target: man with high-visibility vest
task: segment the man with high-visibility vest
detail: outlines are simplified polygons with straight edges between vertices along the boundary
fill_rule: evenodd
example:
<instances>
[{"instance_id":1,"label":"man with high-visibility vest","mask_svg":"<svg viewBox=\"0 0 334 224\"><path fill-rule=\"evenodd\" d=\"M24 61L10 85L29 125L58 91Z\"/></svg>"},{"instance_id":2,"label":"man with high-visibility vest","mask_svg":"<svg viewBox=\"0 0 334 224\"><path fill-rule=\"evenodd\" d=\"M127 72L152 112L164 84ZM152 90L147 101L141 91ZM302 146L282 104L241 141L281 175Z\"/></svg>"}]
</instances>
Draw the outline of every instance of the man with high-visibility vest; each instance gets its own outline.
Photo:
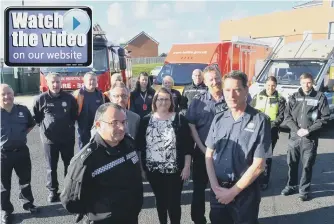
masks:
<instances>
[{"instance_id":1,"label":"man with high-visibility vest","mask_svg":"<svg viewBox=\"0 0 334 224\"><path fill-rule=\"evenodd\" d=\"M78 104L78 124L79 144L79 148L82 149L89 141L91 137L91 131L93 124L95 115L97 108L105 102L103 93L97 88L97 78L95 72L87 72L83 78L84 82L84 86L81 88L73 92L73 94Z\"/></svg>"},{"instance_id":2,"label":"man with high-visibility vest","mask_svg":"<svg viewBox=\"0 0 334 224\"><path fill-rule=\"evenodd\" d=\"M262 91L253 97L252 101L251 101L250 105L264 113L270 118L271 124L271 136L272 142L271 146L273 151L279 137L279 125L283 122L284 118L284 113L286 105L286 101L284 97L283 97L276 91L277 83L277 79L273 76L268 76L266 83L266 88ZM269 181L270 175L271 170L272 158L268 158L266 161L266 166L265 171L261 175L260 179L261 185L261 189L264 190L268 188Z\"/></svg>"}]
</instances>

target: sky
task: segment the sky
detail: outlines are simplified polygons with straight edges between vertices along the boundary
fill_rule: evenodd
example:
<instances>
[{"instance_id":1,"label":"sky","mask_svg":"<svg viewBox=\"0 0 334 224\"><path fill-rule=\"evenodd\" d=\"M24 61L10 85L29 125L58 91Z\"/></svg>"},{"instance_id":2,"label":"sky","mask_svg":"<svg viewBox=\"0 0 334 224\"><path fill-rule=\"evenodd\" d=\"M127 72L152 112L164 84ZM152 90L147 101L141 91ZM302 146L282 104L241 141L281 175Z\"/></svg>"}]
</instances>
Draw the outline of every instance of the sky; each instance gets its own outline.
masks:
<instances>
[{"instance_id":1,"label":"sky","mask_svg":"<svg viewBox=\"0 0 334 224\"><path fill-rule=\"evenodd\" d=\"M141 32L145 32L159 42L159 53L167 53L173 43L188 43L215 42L219 42L219 25L222 20L233 20L255 15L271 13L277 11L292 10L293 6L300 4L306 0L294 1L281 0L253 1L242 1L238 0L230 1L184 1L153 1L149 0L129 1L77 1L69 0L65 1L51 0L24 0L24 6L90 6L93 10L93 24L98 23L107 34L107 38L115 44L124 43L131 39ZM1 0L1 19L0 24L3 24L3 11L8 6L17 6L22 4L22 0Z\"/></svg>"}]
</instances>

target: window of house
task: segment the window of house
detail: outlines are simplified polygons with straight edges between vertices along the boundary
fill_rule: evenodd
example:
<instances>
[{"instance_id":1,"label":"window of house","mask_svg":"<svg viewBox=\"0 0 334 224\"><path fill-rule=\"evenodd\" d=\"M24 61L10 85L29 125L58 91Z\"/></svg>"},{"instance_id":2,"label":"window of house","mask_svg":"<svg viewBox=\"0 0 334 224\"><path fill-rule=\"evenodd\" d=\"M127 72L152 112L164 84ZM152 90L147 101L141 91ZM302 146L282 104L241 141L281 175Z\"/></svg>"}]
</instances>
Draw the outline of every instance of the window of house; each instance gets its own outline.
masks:
<instances>
[{"instance_id":1,"label":"window of house","mask_svg":"<svg viewBox=\"0 0 334 224\"><path fill-rule=\"evenodd\" d=\"M329 25L329 32L328 39L333 40L334 40L334 22L330 22Z\"/></svg>"},{"instance_id":2,"label":"window of house","mask_svg":"<svg viewBox=\"0 0 334 224\"><path fill-rule=\"evenodd\" d=\"M331 7L334 7L334 0L331 0Z\"/></svg>"},{"instance_id":3,"label":"window of house","mask_svg":"<svg viewBox=\"0 0 334 224\"><path fill-rule=\"evenodd\" d=\"M303 34L303 40L312 40L312 31L304 31Z\"/></svg>"}]
</instances>

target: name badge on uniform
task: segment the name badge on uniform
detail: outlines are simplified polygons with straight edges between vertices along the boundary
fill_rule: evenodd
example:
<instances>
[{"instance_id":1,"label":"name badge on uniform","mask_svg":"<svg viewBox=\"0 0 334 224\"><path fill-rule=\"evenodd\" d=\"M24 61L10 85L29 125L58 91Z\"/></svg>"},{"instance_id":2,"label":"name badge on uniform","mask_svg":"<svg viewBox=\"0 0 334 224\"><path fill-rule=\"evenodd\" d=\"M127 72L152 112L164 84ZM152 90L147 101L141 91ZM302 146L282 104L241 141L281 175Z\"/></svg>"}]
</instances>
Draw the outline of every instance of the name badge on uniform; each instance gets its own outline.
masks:
<instances>
[{"instance_id":1,"label":"name badge on uniform","mask_svg":"<svg viewBox=\"0 0 334 224\"><path fill-rule=\"evenodd\" d=\"M96 103L100 103L100 100L96 100Z\"/></svg>"},{"instance_id":2,"label":"name badge on uniform","mask_svg":"<svg viewBox=\"0 0 334 224\"><path fill-rule=\"evenodd\" d=\"M150 95L148 95L148 98L152 99L152 96Z\"/></svg>"},{"instance_id":3,"label":"name badge on uniform","mask_svg":"<svg viewBox=\"0 0 334 224\"><path fill-rule=\"evenodd\" d=\"M317 106L318 104L318 100L316 99L307 99L306 102L307 100L307 105L312 106Z\"/></svg>"},{"instance_id":4,"label":"name badge on uniform","mask_svg":"<svg viewBox=\"0 0 334 224\"><path fill-rule=\"evenodd\" d=\"M244 130L246 131L253 132L254 132L255 126L256 125L252 122L248 123L248 124Z\"/></svg>"},{"instance_id":5,"label":"name badge on uniform","mask_svg":"<svg viewBox=\"0 0 334 224\"><path fill-rule=\"evenodd\" d=\"M19 112L18 118L19 117L24 118L24 116L23 112Z\"/></svg>"},{"instance_id":6,"label":"name badge on uniform","mask_svg":"<svg viewBox=\"0 0 334 224\"><path fill-rule=\"evenodd\" d=\"M62 103L62 107L64 107L64 112L66 112L65 106L66 108L67 104L64 100Z\"/></svg>"}]
</instances>

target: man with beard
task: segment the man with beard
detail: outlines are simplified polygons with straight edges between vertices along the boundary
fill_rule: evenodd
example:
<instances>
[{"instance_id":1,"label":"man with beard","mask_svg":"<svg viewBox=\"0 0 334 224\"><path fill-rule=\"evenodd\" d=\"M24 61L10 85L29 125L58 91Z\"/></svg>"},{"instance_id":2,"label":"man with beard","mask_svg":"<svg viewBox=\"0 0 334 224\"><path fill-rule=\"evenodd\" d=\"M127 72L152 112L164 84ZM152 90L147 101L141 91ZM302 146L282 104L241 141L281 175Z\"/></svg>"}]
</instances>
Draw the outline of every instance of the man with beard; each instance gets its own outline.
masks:
<instances>
[{"instance_id":1,"label":"man with beard","mask_svg":"<svg viewBox=\"0 0 334 224\"><path fill-rule=\"evenodd\" d=\"M282 190L281 194L286 196L296 193L298 189L298 169L300 158L302 161L303 168L299 186L299 198L301 201L305 201L309 199L309 195L312 175L312 168L315 162L317 151L319 135L319 132L328 121L330 115L328 102L324 94L313 89L313 76L308 73L303 73L300 77L301 88L289 98L288 105L286 109L286 124L290 129L290 133L288 145L287 161L289 168L287 186Z\"/></svg>"},{"instance_id":2,"label":"man with beard","mask_svg":"<svg viewBox=\"0 0 334 224\"><path fill-rule=\"evenodd\" d=\"M186 114L193 138L196 144L195 150L193 156L193 195L191 207L191 215L192 219L195 224L202 224L206 223L205 212L205 192L208 182L208 178L206 170L205 159L206 146L204 145L210 128L211 123L216 113L226 109L226 104L224 100L222 89L222 79L221 74L213 64L205 68L203 72L204 76L204 84L208 87L208 91L197 95L193 99Z\"/></svg>"}]
</instances>

